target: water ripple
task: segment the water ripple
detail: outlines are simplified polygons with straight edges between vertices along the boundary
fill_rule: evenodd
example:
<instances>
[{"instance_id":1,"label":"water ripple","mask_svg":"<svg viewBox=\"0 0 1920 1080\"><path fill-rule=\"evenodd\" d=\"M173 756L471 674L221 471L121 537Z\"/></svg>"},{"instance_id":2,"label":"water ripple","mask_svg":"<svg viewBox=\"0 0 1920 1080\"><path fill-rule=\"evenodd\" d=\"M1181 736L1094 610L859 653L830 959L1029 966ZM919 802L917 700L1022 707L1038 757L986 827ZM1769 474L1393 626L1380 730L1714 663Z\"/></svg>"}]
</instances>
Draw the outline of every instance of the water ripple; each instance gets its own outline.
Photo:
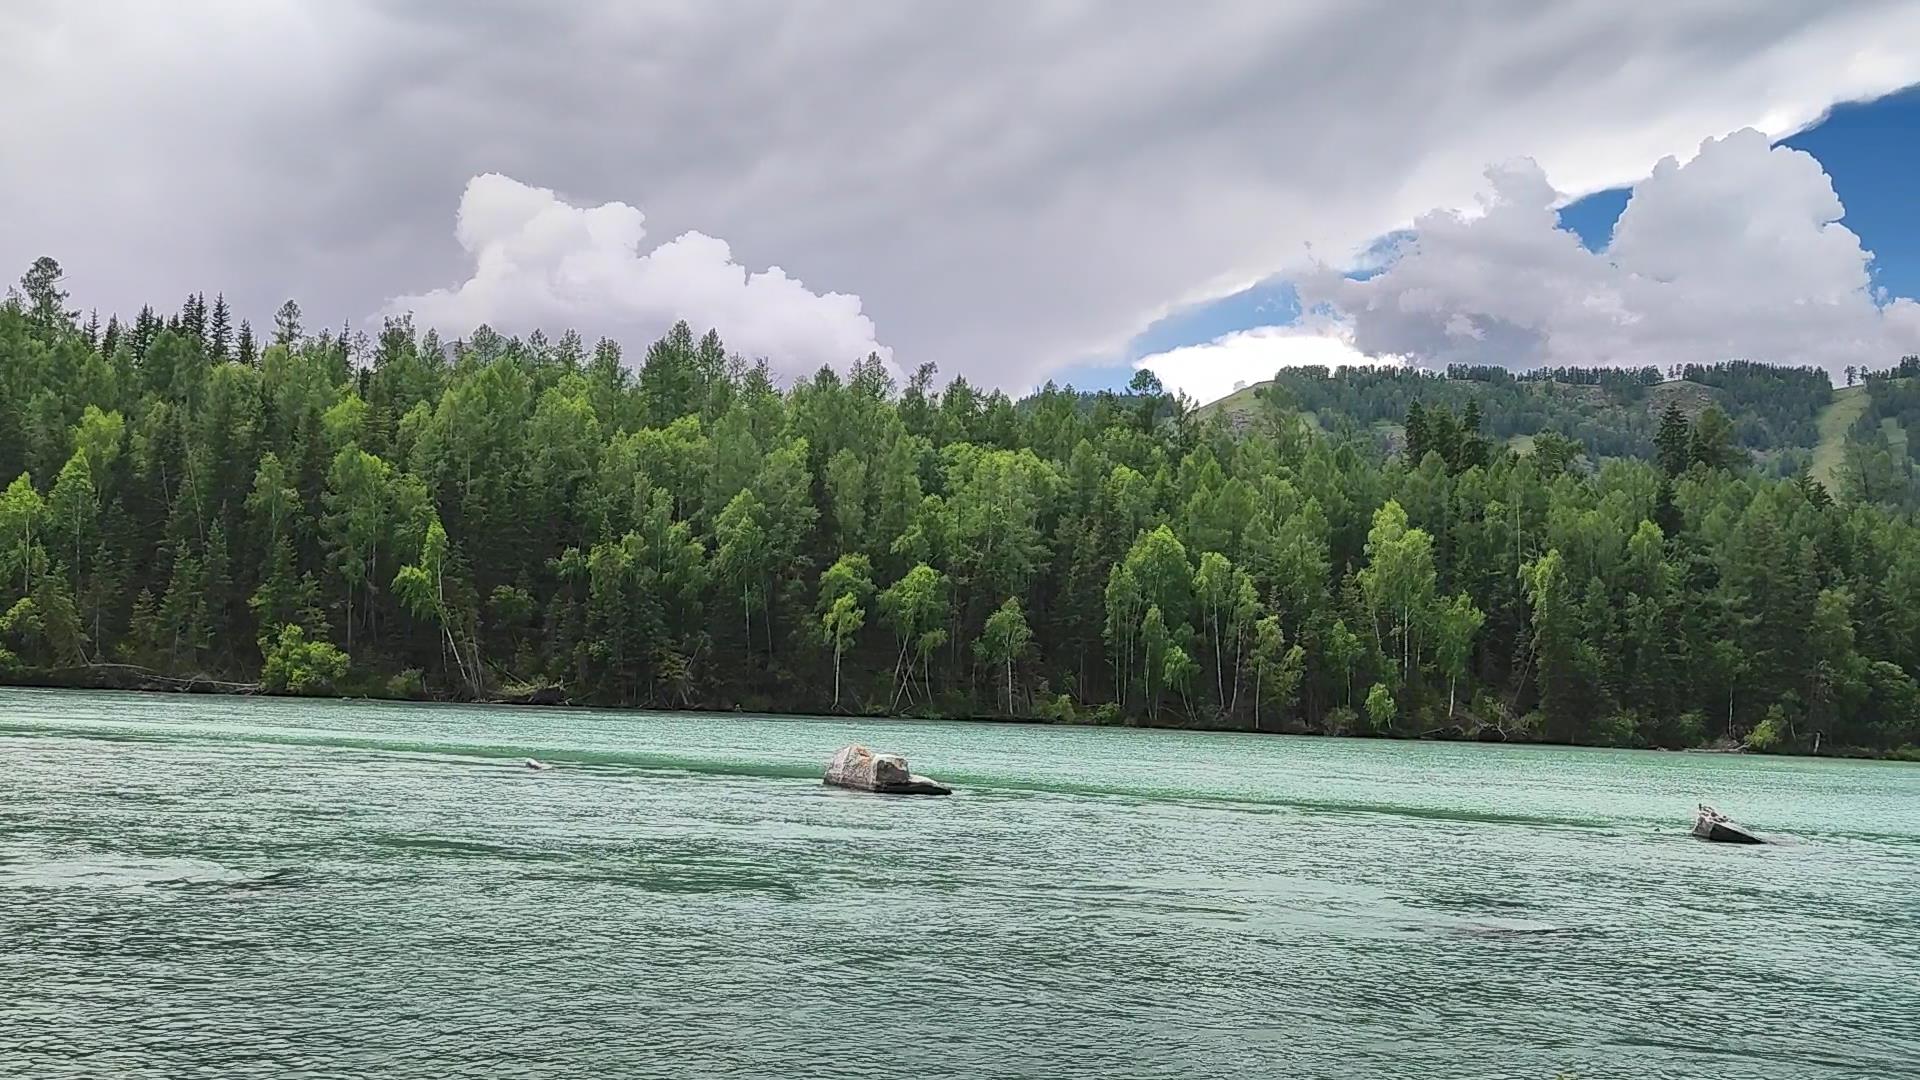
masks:
<instances>
[{"instance_id":1,"label":"water ripple","mask_svg":"<svg viewBox=\"0 0 1920 1080\"><path fill-rule=\"evenodd\" d=\"M1039 728L0 692L0 752L10 764L0 821L0 1077L774 1077L1045 1076L1423 1078L1763 1078L1920 1077L1920 768L1876 764ZM963 790L950 800L882 800L823 789L817 769L835 746L858 739L898 750ZM1683 834L1692 803L1708 797L1794 843L1758 850L1704 846ZM529 754L560 766L536 776L514 766Z\"/></svg>"}]
</instances>

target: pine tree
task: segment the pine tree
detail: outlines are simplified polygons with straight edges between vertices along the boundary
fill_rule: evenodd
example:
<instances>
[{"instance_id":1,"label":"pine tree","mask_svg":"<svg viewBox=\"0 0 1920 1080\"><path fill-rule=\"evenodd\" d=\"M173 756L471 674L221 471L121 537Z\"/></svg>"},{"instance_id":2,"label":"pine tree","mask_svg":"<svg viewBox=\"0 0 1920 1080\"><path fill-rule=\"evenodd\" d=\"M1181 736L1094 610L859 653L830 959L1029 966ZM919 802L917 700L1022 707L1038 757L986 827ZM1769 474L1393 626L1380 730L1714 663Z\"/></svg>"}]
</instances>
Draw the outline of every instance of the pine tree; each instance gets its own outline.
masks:
<instances>
[{"instance_id":1,"label":"pine tree","mask_svg":"<svg viewBox=\"0 0 1920 1080\"><path fill-rule=\"evenodd\" d=\"M1694 423L1690 447L1690 461L1710 469L1729 469L1737 460L1738 449L1735 445L1733 426L1726 414L1716 407L1710 406L1700 414Z\"/></svg>"},{"instance_id":2,"label":"pine tree","mask_svg":"<svg viewBox=\"0 0 1920 1080\"><path fill-rule=\"evenodd\" d=\"M273 344L291 349L302 340L302 312L300 307L293 299L289 299L276 311Z\"/></svg>"},{"instance_id":3,"label":"pine tree","mask_svg":"<svg viewBox=\"0 0 1920 1080\"><path fill-rule=\"evenodd\" d=\"M162 329L161 322L150 306L143 306L134 324L132 339L132 349L136 364L143 362L152 340Z\"/></svg>"},{"instance_id":4,"label":"pine tree","mask_svg":"<svg viewBox=\"0 0 1920 1080\"><path fill-rule=\"evenodd\" d=\"M21 291L25 298L28 317L43 335L50 337L60 331L70 329L79 312L65 309L68 293L58 287L64 275L59 263L49 256L38 257L20 280Z\"/></svg>"},{"instance_id":5,"label":"pine tree","mask_svg":"<svg viewBox=\"0 0 1920 1080\"><path fill-rule=\"evenodd\" d=\"M230 357L232 331L230 323L230 313L223 292L216 296L207 327L207 352L209 359L216 363L225 363Z\"/></svg>"},{"instance_id":6,"label":"pine tree","mask_svg":"<svg viewBox=\"0 0 1920 1080\"><path fill-rule=\"evenodd\" d=\"M257 348L249 322L243 319L240 324L236 349L236 360L244 366L255 367L258 363Z\"/></svg>"},{"instance_id":7,"label":"pine tree","mask_svg":"<svg viewBox=\"0 0 1920 1080\"><path fill-rule=\"evenodd\" d=\"M1677 403L1673 403L1665 410L1660 427L1655 439L1658 463L1669 477L1676 477L1687 468L1693 458L1691 429L1685 415Z\"/></svg>"},{"instance_id":8,"label":"pine tree","mask_svg":"<svg viewBox=\"0 0 1920 1080\"><path fill-rule=\"evenodd\" d=\"M1403 459L1409 469L1416 467L1429 449L1426 416L1426 411L1418 400L1414 400L1408 407L1404 422L1405 436Z\"/></svg>"},{"instance_id":9,"label":"pine tree","mask_svg":"<svg viewBox=\"0 0 1920 1080\"><path fill-rule=\"evenodd\" d=\"M207 309L203 294L195 293L188 296L178 317L178 330L199 348L204 355L207 351L207 332L208 328Z\"/></svg>"},{"instance_id":10,"label":"pine tree","mask_svg":"<svg viewBox=\"0 0 1920 1080\"><path fill-rule=\"evenodd\" d=\"M1478 399L1467 402L1460 426L1460 450L1457 460L1452 463L1454 472L1459 472L1474 468L1485 468L1490 462L1490 449L1487 439L1482 435L1483 420Z\"/></svg>"}]
</instances>

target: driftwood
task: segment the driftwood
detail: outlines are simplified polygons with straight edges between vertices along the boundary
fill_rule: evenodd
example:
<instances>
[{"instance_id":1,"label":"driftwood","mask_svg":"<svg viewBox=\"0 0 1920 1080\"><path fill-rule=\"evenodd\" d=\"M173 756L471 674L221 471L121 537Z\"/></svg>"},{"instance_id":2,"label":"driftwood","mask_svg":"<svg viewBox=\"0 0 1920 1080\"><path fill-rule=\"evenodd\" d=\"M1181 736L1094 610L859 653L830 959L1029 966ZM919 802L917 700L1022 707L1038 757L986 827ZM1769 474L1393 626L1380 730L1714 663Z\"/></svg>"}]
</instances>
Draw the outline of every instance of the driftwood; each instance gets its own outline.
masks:
<instances>
[{"instance_id":1,"label":"driftwood","mask_svg":"<svg viewBox=\"0 0 1920 1080\"><path fill-rule=\"evenodd\" d=\"M202 674L186 677L166 675L138 665L115 663L96 663L56 669L43 669L36 675L50 684L73 687L171 692L231 694L261 694L264 688L257 682L248 683L219 680Z\"/></svg>"},{"instance_id":2,"label":"driftwood","mask_svg":"<svg viewBox=\"0 0 1920 1080\"><path fill-rule=\"evenodd\" d=\"M551 684L537 685L524 685L500 686L489 700L498 704L550 706L567 705L569 701L565 686Z\"/></svg>"}]
</instances>

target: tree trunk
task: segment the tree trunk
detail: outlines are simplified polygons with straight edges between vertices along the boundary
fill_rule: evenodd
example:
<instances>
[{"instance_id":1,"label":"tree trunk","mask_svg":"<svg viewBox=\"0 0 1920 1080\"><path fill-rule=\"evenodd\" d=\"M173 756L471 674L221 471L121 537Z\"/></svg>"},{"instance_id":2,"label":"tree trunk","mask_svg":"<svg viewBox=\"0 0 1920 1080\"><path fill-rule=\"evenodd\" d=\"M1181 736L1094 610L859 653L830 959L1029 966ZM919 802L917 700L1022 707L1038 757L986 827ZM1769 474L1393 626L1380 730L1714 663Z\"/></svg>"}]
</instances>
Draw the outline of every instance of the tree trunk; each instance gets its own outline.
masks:
<instances>
[{"instance_id":1,"label":"tree trunk","mask_svg":"<svg viewBox=\"0 0 1920 1080\"><path fill-rule=\"evenodd\" d=\"M1007 712L1010 717L1013 713L1013 683L1012 676L1011 653L1005 663L1007 694Z\"/></svg>"}]
</instances>

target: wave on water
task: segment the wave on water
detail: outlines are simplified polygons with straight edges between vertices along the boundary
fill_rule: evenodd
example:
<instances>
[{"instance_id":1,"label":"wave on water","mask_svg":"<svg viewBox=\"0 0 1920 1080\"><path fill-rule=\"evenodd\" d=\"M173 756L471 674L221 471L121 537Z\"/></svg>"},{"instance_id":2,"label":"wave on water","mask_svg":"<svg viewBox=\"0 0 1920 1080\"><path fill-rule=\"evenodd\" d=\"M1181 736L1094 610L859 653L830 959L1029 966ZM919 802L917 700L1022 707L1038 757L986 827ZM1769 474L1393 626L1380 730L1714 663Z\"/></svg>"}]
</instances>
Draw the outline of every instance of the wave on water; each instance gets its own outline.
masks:
<instances>
[{"instance_id":1,"label":"wave on water","mask_svg":"<svg viewBox=\"0 0 1920 1080\"><path fill-rule=\"evenodd\" d=\"M392 756L471 767L508 768L527 775L522 763L531 757L558 768L560 777L571 771L664 773L695 776L819 781L825 762L640 748L592 748L564 742L502 741L276 727L223 727L121 720L78 721L65 718L43 722L0 721L0 735L192 746L262 746ZM928 771L962 790L1005 798L1058 796L1133 799L1220 811L1377 815L1436 822L1521 826L1590 834L1661 827L1653 824L1532 811L1487 810L1457 805L1414 805L1374 800L1267 794L1237 790L1205 790L1173 783L1101 778L1088 780L1007 770L928 765ZM1811 843L1805 838L1780 836L1784 847ZM1913 842L1909 837L1862 836L1866 839Z\"/></svg>"},{"instance_id":2,"label":"wave on water","mask_svg":"<svg viewBox=\"0 0 1920 1080\"><path fill-rule=\"evenodd\" d=\"M103 852L86 852L75 855L46 857L48 853L0 853L0 888L66 890L213 887L245 890L291 884L296 876L290 867L259 872L236 869L208 860L188 858L143 858Z\"/></svg>"},{"instance_id":3,"label":"wave on water","mask_svg":"<svg viewBox=\"0 0 1920 1080\"><path fill-rule=\"evenodd\" d=\"M531 757L565 771L657 772L699 776L818 781L825 764L762 758L758 759L635 749L595 749L559 743L429 739L400 735L247 728L222 729L105 720L97 724L50 723L44 724L0 723L0 734L202 746L262 746L406 756L411 759L508 768L527 774L522 762ZM1489 812L1453 807L1408 806L1372 801L1263 796L1244 792L1216 792L1169 784L1090 781L1013 772L939 768L939 778L959 787L1001 796L1063 796L1097 798L1127 798L1212 809L1369 814L1489 824L1511 824L1581 830L1609 827L1612 823L1550 815Z\"/></svg>"}]
</instances>

